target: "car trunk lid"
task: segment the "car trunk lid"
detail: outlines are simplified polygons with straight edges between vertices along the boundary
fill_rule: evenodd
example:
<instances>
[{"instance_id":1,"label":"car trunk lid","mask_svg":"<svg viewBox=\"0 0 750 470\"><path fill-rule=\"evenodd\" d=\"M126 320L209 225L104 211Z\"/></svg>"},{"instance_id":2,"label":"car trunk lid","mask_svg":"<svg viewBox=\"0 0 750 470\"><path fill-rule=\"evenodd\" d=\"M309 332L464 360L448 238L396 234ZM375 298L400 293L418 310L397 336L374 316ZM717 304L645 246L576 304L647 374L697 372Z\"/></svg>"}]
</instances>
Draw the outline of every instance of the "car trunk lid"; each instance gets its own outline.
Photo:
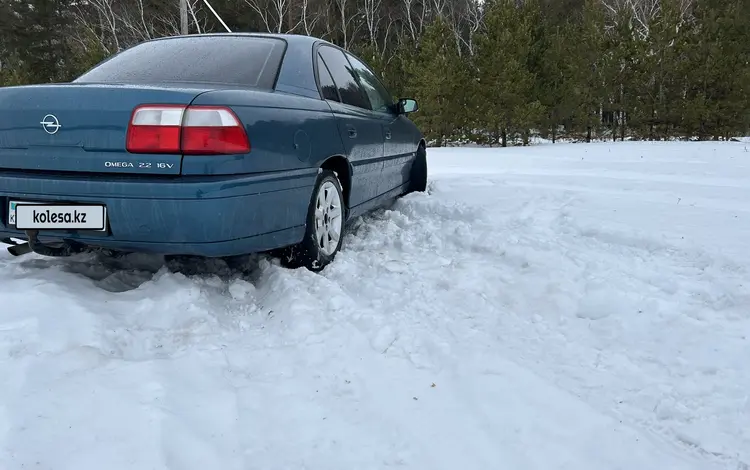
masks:
<instances>
[{"instance_id":1,"label":"car trunk lid","mask_svg":"<svg viewBox=\"0 0 750 470\"><path fill-rule=\"evenodd\" d=\"M0 169L87 173L117 173L179 175L182 154L131 154L126 149L126 139L129 125L134 109L140 105L153 103L189 106L195 97L209 89L180 86L160 86L70 83L65 84L22 86L0 89Z\"/></svg>"}]
</instances>

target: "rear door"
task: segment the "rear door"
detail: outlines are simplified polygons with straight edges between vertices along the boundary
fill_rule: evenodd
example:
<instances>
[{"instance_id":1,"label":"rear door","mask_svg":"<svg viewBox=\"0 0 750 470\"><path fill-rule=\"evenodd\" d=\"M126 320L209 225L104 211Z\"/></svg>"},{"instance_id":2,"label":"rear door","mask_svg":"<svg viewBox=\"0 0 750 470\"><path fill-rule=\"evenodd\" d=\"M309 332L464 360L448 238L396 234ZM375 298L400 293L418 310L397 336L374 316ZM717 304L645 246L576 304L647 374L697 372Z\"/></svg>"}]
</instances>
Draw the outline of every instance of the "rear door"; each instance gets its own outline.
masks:
<instances>
[{"instance_id":1,"label":"rear door","mask_svg":"<svg viewBox=\"0 0 750 470\"><path fill-rule=\"evenodd\" d=\"M352 185L349 204L354 207L377 197L383 190L380 184L382 172L384 151L384 137L383 122L372 110L367 94L360 86L343 51L337 48L322 44L316 51L316 71L323 96L328 102L336 119L342 140L353 168Z\"/></svg>"}]
</instances>

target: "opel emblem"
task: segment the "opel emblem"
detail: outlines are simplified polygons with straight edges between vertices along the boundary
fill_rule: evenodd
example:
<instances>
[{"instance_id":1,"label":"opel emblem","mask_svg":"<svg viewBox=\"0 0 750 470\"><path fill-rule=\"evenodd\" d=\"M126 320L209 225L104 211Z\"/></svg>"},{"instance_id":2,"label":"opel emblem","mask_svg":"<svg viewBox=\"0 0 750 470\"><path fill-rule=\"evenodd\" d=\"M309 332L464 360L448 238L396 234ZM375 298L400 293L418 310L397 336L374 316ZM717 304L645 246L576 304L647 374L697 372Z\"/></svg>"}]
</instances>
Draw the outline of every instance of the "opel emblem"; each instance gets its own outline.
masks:
<instances>
[{"instance_id":1,"label":"opel emblem","mask_svg":"<svg viewBox=\"0 0 750 470\"><path fill-rule=\"evenodd\" d=\"M45 131L46 132L51 135L56 134L61 127L58 120L56 116L52 114L47 114L40 123Z\"/></svg>"}]
</instances>

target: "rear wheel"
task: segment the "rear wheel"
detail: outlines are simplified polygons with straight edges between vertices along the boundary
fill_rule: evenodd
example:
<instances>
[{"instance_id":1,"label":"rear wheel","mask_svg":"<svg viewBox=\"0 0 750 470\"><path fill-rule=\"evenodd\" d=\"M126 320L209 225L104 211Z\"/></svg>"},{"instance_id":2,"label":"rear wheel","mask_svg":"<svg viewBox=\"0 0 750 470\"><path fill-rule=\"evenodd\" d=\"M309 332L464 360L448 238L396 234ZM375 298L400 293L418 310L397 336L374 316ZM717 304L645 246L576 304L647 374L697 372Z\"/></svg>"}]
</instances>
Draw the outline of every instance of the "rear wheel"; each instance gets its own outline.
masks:
<instances>
[{"instance_id":1,"label":"rear wheel","mask_svg":"<svg viewBox=\"0 0 750 470\"><path fill-rule=\"evenodd\" d=\"M280 259L283 265L290 268L305 267L312 271L320 271L332 261L342 245L344 223L346 212L341 184L335 174L329 170L322 170L317 179L308 211L305 236L299 244L281 250Z\"/></svg>"}]
</instances>

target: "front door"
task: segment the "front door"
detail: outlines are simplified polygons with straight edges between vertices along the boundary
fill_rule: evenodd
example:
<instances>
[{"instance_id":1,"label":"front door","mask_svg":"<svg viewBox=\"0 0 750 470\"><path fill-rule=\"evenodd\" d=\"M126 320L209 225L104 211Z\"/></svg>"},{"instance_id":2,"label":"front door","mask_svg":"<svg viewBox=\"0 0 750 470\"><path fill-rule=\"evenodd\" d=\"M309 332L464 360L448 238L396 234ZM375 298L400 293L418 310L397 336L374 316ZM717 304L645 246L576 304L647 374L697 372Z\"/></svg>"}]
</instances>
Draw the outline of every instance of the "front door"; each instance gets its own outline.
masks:
<instances>
[{"instance_id":1,"label":"front door","mask_svg":"<svg viewBox=\"0 0 750 470\"><path fill-rule=\"evenodd\" d=\"M415 126L405 115L398 115L386 128L389 135L385 148L386 158L383 171L385 179L389 180L391 186L395 188L408 182L410 178L410 171L413 160L415 159L418 142L416 137Z\"/></svg>"},{"instance_id":2,"label":"front door","mask_svg":"<svg viewBox=\"0 0 750 470\"><path fill-rule=\"evenodd\" d=\"M343 52L331 46L321 45L316 54L318 79L324 97L333 111L345 149L353 169L351 190L348 204L352 209L359 205L376 198L382 191L380 185L382 174L384 150L384 136L382 122L373 112L366 94L359 85Z\"/></svg>"},{"instance_id":3,"label":"front door","mask_svg":"<svg viewBox=\"0 0 750 470\"><path fill-rule=\"evenodd\" d=\"M382 122L384 137L384 157L380 193L384 193L399 187L408 180L408 170L415 151L413 126L405 116L398 114L390 94L382 83L368 66L347 52L347 57L353 68L365 93L368 97L374 117Z\"/></svg>"}]
</instances>

